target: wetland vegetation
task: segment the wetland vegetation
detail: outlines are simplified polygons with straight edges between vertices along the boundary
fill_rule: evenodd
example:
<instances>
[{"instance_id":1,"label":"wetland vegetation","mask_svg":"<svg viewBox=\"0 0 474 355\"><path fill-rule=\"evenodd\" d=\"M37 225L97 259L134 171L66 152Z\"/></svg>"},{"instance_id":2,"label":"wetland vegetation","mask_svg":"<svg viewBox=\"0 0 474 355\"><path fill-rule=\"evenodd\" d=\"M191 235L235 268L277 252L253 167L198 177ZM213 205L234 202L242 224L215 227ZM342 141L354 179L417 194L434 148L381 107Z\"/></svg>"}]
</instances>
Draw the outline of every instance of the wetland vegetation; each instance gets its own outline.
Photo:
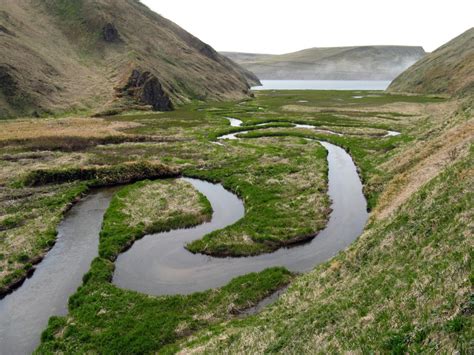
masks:
<instances>
[{"instance_id":1,"label":"wetland vegetation","mask_svg":"<svg viewBox=\"0 0 474 355\"><path fill-rule=\"evenodd\" d=\"M2 187L0 245L1 285L7 285L31 268L30 260L45 253L54 241L54 230L67 206L94 184L106 185L159 177L146 173L136 177L101 180L100 172L114 171L122 177L123 167L153 165L170 172L221 183L245 201L246 215L241 221L187 246L192 252L233 256L261 254L314 235L324 227L330 212L327 184L326 151L316 142L304 138L328 141L344 148L355 159L372 214L367 230L351 248L306 275L296 277L280 267L240 277L220 289L184 296L152 297L117 288L110 283L114 257L134 240L152 231L194 225L209 218L209 205L189 187L173 188L175 181L142 182L123 188L114 199L105 217L99 248L100 252L77 293L70 298L68 316L52 318L37 353L62 352L173 352L198 348L209 352L232 351L312 351L317 338L320 350L333 351L383 349L396 352L467 348L470 330L469 261L468 250L472 216L468 207L472 197L472 152L471 145L472 119L469 106L438 97L390 95L379 92L259 91L254 99L236 102L194 103L166 113L136 113L84 120L84 125L98 123L115 128L121 142L102 142L73 149L45 149L43 145L24 145L6 136L0 137L0 176ZM293 280L291 285L278 302L260 315L235 320L235 315ZM247 130L243 140L216 142L217 136ZM345 134L340 136L292 126L293 122ZM68 118L47 121L49 126L67 127ZM243 120L243 127L231 127L225 116ZM41 129L27 138L32 142L42 140ZM17 120L1 122L5 130L19 124ZM387 130L402 132L400 136L384 137ZM160 207L179 206L162 215ZM30 251L24 258L14 250ZM74 137L75 128L63 134ZM46 238L35 230L46 230ZM150 200L157 204L153 214ZM49 212L56 218L43 218Z\"/></svg>"},{"instance_id":2,"label":"wetland vegetation","mask_svg":"<svg viewBox=\"0 0 474 355\"><path fill-rule=\"evenodd\" d=\"M172 21L157 14L158 0L5 0L0 7L0 354L343 354L474 354L474 276L472 259L474 247L474 29L463 5L391 7L403 15L405 31L399 31L400 16L388 17L370 4L357 2L341 26L340 9L332 3L272 4L271 15L261 3L235 5L230 19L225 7L203 2L159 3L159 11L176 14L178 22L194 21L194 28L211 31L210 42L282 53L303 42L324 45L342 41L351 47L318 47L283 55L219 52ZM422 27L425 48L401 46L355 46L360 40L391 40L413 42ZM266 73L252 73L255 64L290 80L260 83ZM459 26L470 27L467 31L434 50L440 39ZM254 18L260 28L241 27ZM334 15L314 20L314 12ZM423 57L398 76L398 71ZM385 24L373 32L378 19Z\"/></svg>"}]
</instances>

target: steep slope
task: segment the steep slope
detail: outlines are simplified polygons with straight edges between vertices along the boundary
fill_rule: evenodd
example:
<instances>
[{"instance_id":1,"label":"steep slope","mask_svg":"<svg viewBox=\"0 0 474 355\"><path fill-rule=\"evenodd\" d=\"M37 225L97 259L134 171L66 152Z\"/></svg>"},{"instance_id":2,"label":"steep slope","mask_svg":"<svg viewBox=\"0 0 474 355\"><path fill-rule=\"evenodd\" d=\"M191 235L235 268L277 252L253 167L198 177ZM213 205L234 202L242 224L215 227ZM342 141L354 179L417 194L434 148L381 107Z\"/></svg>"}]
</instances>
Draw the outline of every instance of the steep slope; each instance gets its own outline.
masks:
<instances>
[{"instance_id":1,"label":"steep slope","mask_svg":"<svg viewBox=\"0 0 474 355\"><path fill-rule=\"evenodd\" d=\"M421 47L391 46L361 46L355 47L313 48L287 54L279 55L223 52L228 57L254 73L261 79L280 79L285 80L298 79L323 79L334 80L341 79L352 80L357 79L364 80L390 80L426 54Z\"/></svg>"},{"instance_id":2,"label":"steep slope","mask_svg":"<svg viewBox=\"0 0 474 355\"><path fill-rule=\"evenodd\" d=\"M473 139L474 121L472 111L473 96L472 61L472 28L411 67L392 84L391 89L418 92L464 93L464 97L441 104L425 106L425 111L411 131L413 140L397 149L386 162L379 166L380 171L389 171L394 176L383 184L383 190L364 232L348 249L294 282L276 304L254 317L243 320L231 321L195 336L187 343L180 344L183 353L265 353L314 353L377 352L398 354L407 353L472 353L473 315L472 275L473 219L474 210L472 205L474 177L472 170L474 158Z\"/></svg>"},{"instance_id":3,"label":"steep slope","mask_svg":"<svg viewBox=\"0 0 474 355\"><path fill-rule=\"evenodd\" d=\"M227 321L204 330L177 345L180 354L240 354L244 353L313 354L370 353L395 354L418 353L472 353L473 325L472 263L474 210L473 206L474 120L472 113L472 95L461 100L424 105L423 115L418 118L404 116L413 123L410 140L387 154L390 158L377 168L394 176L381 185L383 190L364 232L349 248L307 274L296 279L274 305L264 308L260 314L242 319ZM369 184L381 184L378 175Z\"/></svg>"},{"instance_id":4,"label":"steep slope","mask_svg":"<svg viewBox=\"0 0 474 355\"><path fill-rule=\"evenodd\" d=\"M194 99L211 99L215 100L241 98L248 95L249 82L253 85L258 79L198 39L168 20L153 12L137 0L80 0L76 1L58 0L4 0L0 6L0 117L49 112L76 110L99 111L146 105L156 110L169 110L174 105Z\"/></svg>"},{"instance_id":5,"label":"steep slope","mask_svg":"<svg viewBox=\"0 0 474 355\"><path fill-rule=\"evenodd\" d=\"M474 91L474 28L472 28L455 38L419 61L412 66L395 79L389 87L387 91L396 92L427 93L436 94L462 94Z\"/></svg>"}]
</instances>

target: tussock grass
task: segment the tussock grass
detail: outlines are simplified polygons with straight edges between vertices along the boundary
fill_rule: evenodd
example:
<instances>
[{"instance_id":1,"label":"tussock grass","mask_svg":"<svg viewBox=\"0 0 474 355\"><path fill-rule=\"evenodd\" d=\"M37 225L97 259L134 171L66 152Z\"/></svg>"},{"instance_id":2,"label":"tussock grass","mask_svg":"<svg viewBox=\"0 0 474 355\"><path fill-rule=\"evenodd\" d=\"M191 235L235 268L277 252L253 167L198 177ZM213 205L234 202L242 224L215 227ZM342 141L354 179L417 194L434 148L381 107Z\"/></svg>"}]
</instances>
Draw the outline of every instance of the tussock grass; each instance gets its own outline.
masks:
<instances>
[{"instance_id":1,"label":"tussock grass","mask_svg":"<svg viewBox=\"0 0 474 355\"><path fill-rule=\"evenodd\" d=\"M237 224L207 237L212 243L210 248L199 242L188 247L220 255L245 255L270 251L308 232L314 233L325 225L330 201L326 195L326 152L316 143L305 142L304 137L323 139L345 148L354 159L364 183L364 190L374 214L364 236L348 251L309 274L300 277L278 305L258 317L227 323L231 310L221 318L207 308L215 290L199 297L203 312L196 315L200 325L190 330L204 329L192 342L174 343L190 335L187 314L198 314L183 305L195 298L171 298L168 302L178 307L167 313L169 305L135 293L117 293L114 313L100 307L109 303L107 295L117 292L108 282L113 270L112 255L122 248L133 235L114 231L118 238L104 256L95 260L76 301L72 301L70 318L53 319L42 352L119 352L119 346L128 351L155 351L202 350L240 352L314 352L371 351L380 352L429 351L461 349L472 327L464 315L472 312L466 304L466 272L466 242L459 238L470 237L467 218L471 218L465 199L471 198L461 177L469 175L469 170L460 167L462 173L455 173L467 158L472 111L470 101L456 102L433 97L386 95L380 92L362 93L367 99L351 99L359 92L259 92L254 100L210 104L194 103L167 114L133 113L97 121L101 128L114 127L119 133L101 132L97 140L109 135L148 136L150 141L89 146L79 153L63 151L37 151L37 147L0 145L0 189L2 206L15 205L17 199L29 206L46 191L52 194L81 184L76 178L86 169L85 178L89 178L91 168L99 170L107 182L116 181L119 174L114 167L147 161L172 167L195 176L222 183L245 200L246 217ZM13 236L18 249L4 248L2 260L10 260L10 250L34 250L27 257L37 257L41 252L28 246L50 224L45 218L39 219L36 230L16 211L0 213L0 232ZM240 129L230 128L225 116L239 118L245 123L241 130L252 130L257 123L274 122L271 127L251 132L242 140L215 145L209 142L219 135ZM10 188L11 182L39 170L48 172L44 181L75 181L58 185ZM288 281L283 271L252 276L249 282L270 281L254 300ZM51 136L81 137L81 132L99 131L95 120L84 120L84 127L73 123L74 130L56 134L57 125ZM296 121L346 134L342 137L288 127ZM132 214L144 223L152 211L145 206ZM259 286L243 280L236 284L242 293ZM402 136L386 138L380 136L381 130L402 131ZM412 190L406 183L416 177L418 168L427 170L417 181ZM8 262L13 271L23 269L22 261ZM286 105L304 106L309 109L286 111ZM43 136L33 135L18 138L35 141ZM49 216L45 209L37 208L38 216ZM392 205L399 206L387 214L381 212ZM10 131L3 142L17 137ZM442 169L448 169L443 177L437 177ZM125 170L126 177L139 175ZM24 124L24 132L35 131ZM17 255L18 260L28 260L24 255ZM128 318L128 304L134 305ZM33 181L43 181L40 173ZM455 151L447 148L453 142Z\"/></svg>"},{"instance_id":2,"label":"tussock grass","mask_svg":"<svg viewBox=\"0 0 474 355\"><path fill-rule=\"evenodd\" d=\"M145 162L115 166L68 169L44 170L33 171L20 180L15 182L12 187L3 187L0 191L0 294L6 293L10 288L23 279L32 268L34 264L40 261L45 254L54 244L57 232L56 228L64 214L74 201L86 193L90 187L124 184L148 178L158 178L175 177L179 175L177 170L158 164L152 164Z\"/></svg>"},{"instance_id":3,"label":"tussock grass","mask_svg":"<svg viewBox=\"0 0 474 355\"><path fill-rule=\"evenodd\" d=\"M438 352L449 353L456 351L467 354L472 348L472 259L469 251L473 249L473 179L472 168L474 153L472 147L469 156L457 161L413 195L392 217L373 223L352 247L308 274L296 279L287 292L277 304L258 316L223 324L222 326L211 328L189 342L181 345L184 354L195 350L199 353L262 353L266 352L299 353L385 352L396 353Z\"/></svg>"},{"instance_id":4,"label":"tussock grass","mask_svg":"<svg viewBox=\"0 0 474 355\"><path fill-rule=\"evenodd\" d=\"M183 181L166 181L145 181L139 182L124 188L114 197L109 208L106 212L100 238L99 256L113 261L119 253L130 246L137 239L147 234L198 225L211 219L212 209L206 198L201 194L194 190L190 184Z\"/></svg>"},{"instance_id":5,"label":"tussock grass","mask_svg":"<svg viewBox=\"0 0 474 355\"><path fill-rule=\"evenodd\" d=\"M21 147L22 150L45 151L56 151L69 152L84 151L92 147L99 145L112 145L129 142L157 142L165 140L158 137L125 135L111 135L113 136L95 137L57 136L44 136L36 138L8 140L0 141L0 146L9 147Z\"/></svg>"},{"instance_id":6,"label":"tussock grass","mask_svg":"<svg viewBox=\"0 0 474 355\"><path fill-rule=\"evenodd\" d=\"M61 185L37 188L19 189L0 188L0 295L9 291L10 287L24 278L32 268L35 263L39 262L44 254L54 245L56 237L56 226L61 220L65 212L70 206L72 202L89 190L87 184L78 182Z\"/></svg>"},{"instance_id":7,"label":"tussock grass","mask_svg":"<svg viewBox=\"0 0 474 355\"><path fill-rule=\"evenodd\" d=\"M80 118L70 117L72 118L50 119L23 119L0 121L0 142L4 145L9 141L26 141L34 139L53 137L60 139L64 137L68 138L73 137L88 139L100 138L124 135L123 131L132 128L137 127L138 123L116 121L112 123L104 119L98 118Z\"/></svg>"},{"instance_id":8,"label":"tussock grass","mask_svg":"<svg viewBox=\"0 0 474 355\"><path fill-rule=\"evenodd\" d=\"M123 164L111 166L99 167L91 167L33 171L25 176L22 180L18 181L16 185L23 186L37 186L49 184L55 184L80 180L85 181L89 181L90 186L102 186L124 184L148 178L158 178L175 177L179 175L178 170L159 164L154 164L147 162L136 162L138 163Z\"/></svg>"},{"instance_id":9,"label":"tussock grass","mask_svg":"<svg viewBox=\"0 0 474 355\"><path fill-rule=\"evenodd\" d=\"M222 288L185 296L177 296L153 297L117 288L110 283L114 267L112 262L118 253L144 234L182 227L188 227L209 219L212 211L209 202L188 183L181 181L173 181L140 182L123 188L114 198L105 216L99 244L99 257L94 260L90 270L84 277L84 285L69 299L69 315L65 317L52 317L42 337L42 344L36 353L82 353L86 352L109 353L151 353L169 345L168 351L172 350L174 342L216 322L229 319L290 282L292 275L283 268L272 268L259 273L253 273L236 278ZM137 209L137 203L143 207Z\"/></svg>"},{"instance_id":10,"label":"tussock grass","mask_svg":"<svg viewBox=\"0 0 474 355\"><path fill-rule=\"evenodd\" d=\"M263 138L257 141L238 143L228 148L231 154L217 167L204 170L188 169L185 174L213 181L222 182L225 187L235 192L243 198L246 208L245 217L232 226L209 234L203 238L187 245L187 250L218 256L236 256L253 255L272 251L284 246L313 238L325 225L330 211L329 207L330 203L326 194L327 186L327 151L317 143L309 143L303 140L291 138ZM246 155L240 153L244 150L255 150L254 154Z\"/></svg>"},{"instance_id":11,"label":"tussock grass","mask_svg":"<svg viewBox=\"0 0 474 355\"><path fill-rule=\"evenodd\" d=\"M37 349L36 354L51 353L125 353L129 354L152 353L156 351L172 352L176 349L173 343L207 326L229 319L289 282L292 276L282 268L268 269L260 273L254 273L236 278L222 288L185 296L152 297L129 291L118 289L109 283L99 279L101 273L107 274L113 266L102 259L96 259L90 272L95 276L89 279L70 300L69 317L54 317L50 319L49 326L42 336L42 345Z\"/></svg>"}]
</instances>

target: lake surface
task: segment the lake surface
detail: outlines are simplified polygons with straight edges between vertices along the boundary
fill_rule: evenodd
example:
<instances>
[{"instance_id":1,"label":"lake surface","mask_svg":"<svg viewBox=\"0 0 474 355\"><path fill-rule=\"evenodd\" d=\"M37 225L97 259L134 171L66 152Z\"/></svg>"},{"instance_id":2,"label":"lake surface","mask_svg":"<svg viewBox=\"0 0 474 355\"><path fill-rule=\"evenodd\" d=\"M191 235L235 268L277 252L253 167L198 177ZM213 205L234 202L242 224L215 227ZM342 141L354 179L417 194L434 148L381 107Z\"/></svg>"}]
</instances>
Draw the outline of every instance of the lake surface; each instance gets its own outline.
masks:
<instances>
[{"instance_id":1,"label":"lake surface","mask_svg":"<svg viewBox=\"0 0 474 355\"><path fill-rule=\"evenodd\" d=\"M391 81L361 80L261 80L262 86L258 86L252 87L252 90L329 90L385 90L389 85Z\"/></svg>"}]
</instances>

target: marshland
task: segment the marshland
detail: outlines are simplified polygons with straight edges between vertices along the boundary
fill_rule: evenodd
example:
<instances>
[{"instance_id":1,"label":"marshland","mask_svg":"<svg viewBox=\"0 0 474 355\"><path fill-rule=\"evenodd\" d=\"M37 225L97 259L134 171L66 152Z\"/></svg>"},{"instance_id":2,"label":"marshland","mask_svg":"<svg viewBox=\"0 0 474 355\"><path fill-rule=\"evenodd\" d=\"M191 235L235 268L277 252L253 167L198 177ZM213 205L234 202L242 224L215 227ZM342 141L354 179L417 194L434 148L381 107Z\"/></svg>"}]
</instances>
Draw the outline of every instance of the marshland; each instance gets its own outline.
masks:
<instances>
[{"instance_id":1,"label":"marshland","mask_svg":"<svg viewBox=\"0 0 474 355\"><path fill-rule=\"evenodd\" d=\"M473 135L474 30L469 30L430 54L417 46L379 46L319 48L278 55L219 52L137 1L23 1L0 4L0 44L4 49L0 66L0 354L297 353L470 353L473 348L472 305ZM45 23L42 31L35 30L38 22Z\"/></svg>"}]
</instances>

